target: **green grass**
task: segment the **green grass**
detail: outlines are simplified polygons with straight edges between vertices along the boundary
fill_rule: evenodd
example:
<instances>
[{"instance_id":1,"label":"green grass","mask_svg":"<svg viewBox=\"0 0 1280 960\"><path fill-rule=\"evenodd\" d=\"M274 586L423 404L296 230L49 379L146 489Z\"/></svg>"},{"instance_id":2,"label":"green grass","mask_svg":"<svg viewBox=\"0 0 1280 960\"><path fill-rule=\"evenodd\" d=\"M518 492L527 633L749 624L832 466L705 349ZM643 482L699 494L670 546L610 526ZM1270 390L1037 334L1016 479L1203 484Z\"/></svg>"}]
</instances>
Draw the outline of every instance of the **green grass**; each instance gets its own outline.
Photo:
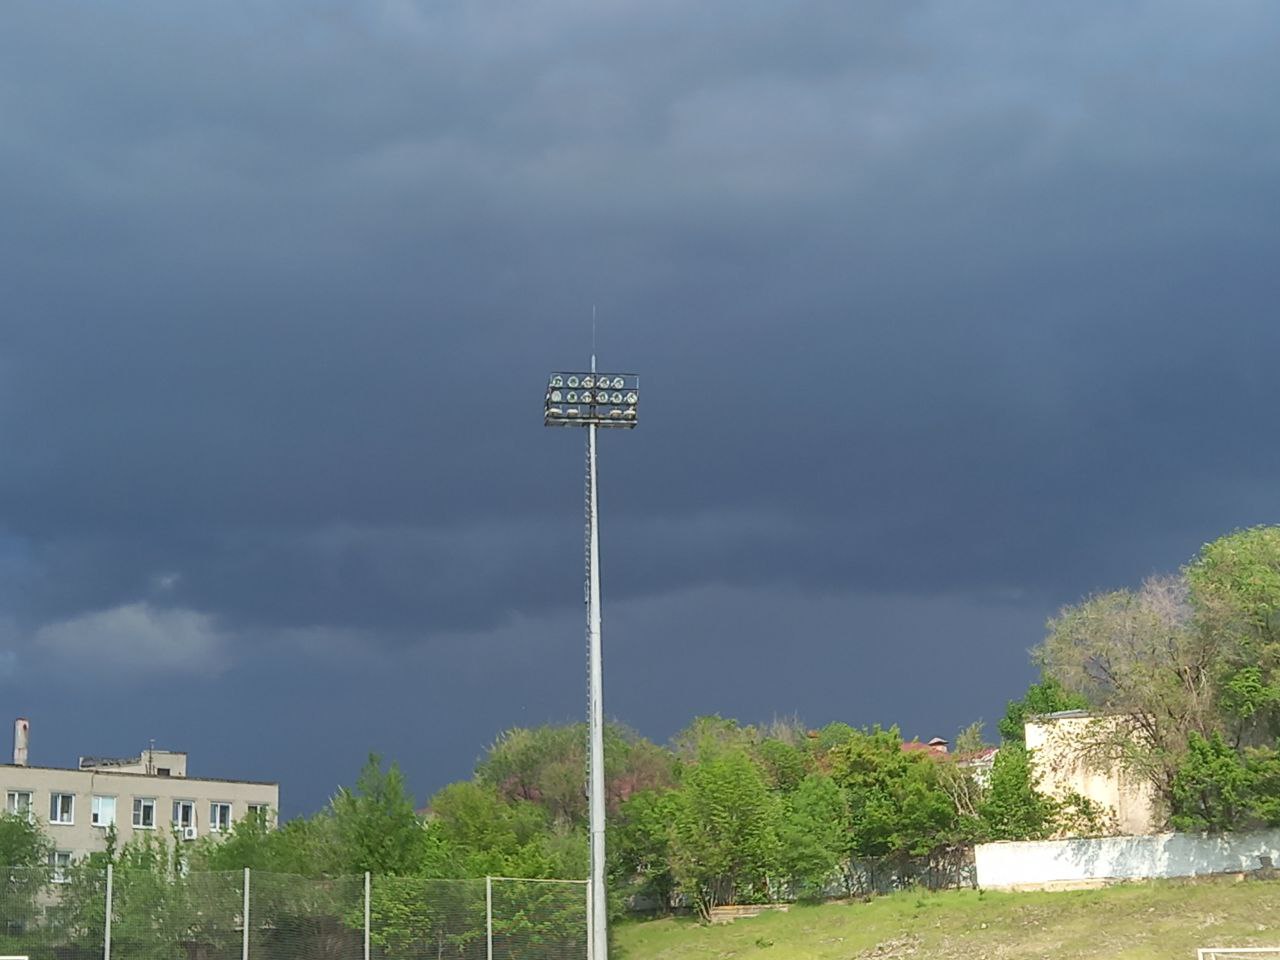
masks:
<instances>
[{"instance_id":1,"label":"green grass","mask_svg":"<svg viewBox=\"0 0 1280 960\"><path fill-rule=\"evenodd\" d=\"M1147 960L1170 958L1194 960L1196 948L1207 946L1280 946L1280 881L1219 879L1128 884L1095 890L1046 893L1001 893L970 891L896 894L867 902L792 907L789 913L772 913L710 928L685 918L624 922L614 931L620 955L627 960L836 960L913 957L923 960L1070 958L1077 960Z\"/></svg>"}]
</instances>

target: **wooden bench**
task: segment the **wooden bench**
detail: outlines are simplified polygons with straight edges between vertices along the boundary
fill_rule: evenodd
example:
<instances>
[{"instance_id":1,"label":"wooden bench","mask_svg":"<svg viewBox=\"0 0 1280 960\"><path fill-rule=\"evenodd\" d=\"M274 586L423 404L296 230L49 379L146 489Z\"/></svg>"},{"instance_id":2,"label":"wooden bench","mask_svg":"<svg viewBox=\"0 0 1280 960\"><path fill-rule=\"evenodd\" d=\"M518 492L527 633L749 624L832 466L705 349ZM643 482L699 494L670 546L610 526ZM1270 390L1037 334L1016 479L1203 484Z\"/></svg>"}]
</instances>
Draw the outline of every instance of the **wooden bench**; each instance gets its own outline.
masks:
<instances>
[{"instance_id":1,"label":"wooden bench","mask_svg":"<svg viewBox=\"0 0 1280 960\"><path fill-rule=\"evenodd\" d=\"M728 923L740 918L757 916L768 911L776 911L787 912L790 904L745 904L741 905L729 905L713 907L710 912L710 923Z\"/></svg>"}]
</instances>

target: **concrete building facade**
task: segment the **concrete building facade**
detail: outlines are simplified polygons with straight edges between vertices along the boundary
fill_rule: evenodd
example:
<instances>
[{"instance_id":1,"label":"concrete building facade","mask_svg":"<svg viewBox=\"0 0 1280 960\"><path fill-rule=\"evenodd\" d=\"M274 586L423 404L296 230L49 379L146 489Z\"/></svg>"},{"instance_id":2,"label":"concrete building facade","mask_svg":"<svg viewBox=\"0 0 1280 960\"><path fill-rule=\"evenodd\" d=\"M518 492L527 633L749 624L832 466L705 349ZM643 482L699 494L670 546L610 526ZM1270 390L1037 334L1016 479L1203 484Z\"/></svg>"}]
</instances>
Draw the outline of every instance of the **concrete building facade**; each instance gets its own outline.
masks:
<instances>
[{"instance_id":1,"label":"concrete building facade","mask_svg":"<svg viewBox=\"0 0 1280 960\"><path fill-rule=\"evenodd\" d=\"M1114 723L1114 720L1082 711L1066 711L1027 719L1024 725L1025 743L1041 776L1040 789L1049 795L1061 798L1073 792L1092 800L1111 812L1122 835L1142 835L1156 832L1161 826L1155 791L1150 783L1134 776L1116 765L1101 768L1088 762L1087 745L1097 739L1097 725Z\"/></svg>"},{"instance_id":2,"label":"concrete building facade","mask_svg":"<svg viewBox=\"0 0 1280 960\"><path fill-rule=\"evenodd\" d=\"M121 844L139 835L160 833L186 843L208 835L223 835L240 819L258 814L273 823L279 807L279 788L277 783L189 777L186 753L155 749L127 758L82 757L76 769L28 765L27 720L16 721L13 763L0 764L0 786L8 815L24 815L39 824L56 848L51 864L57 870L93 852L105 850L108 831L113 825Z\"/></svg>"}]
</instances>

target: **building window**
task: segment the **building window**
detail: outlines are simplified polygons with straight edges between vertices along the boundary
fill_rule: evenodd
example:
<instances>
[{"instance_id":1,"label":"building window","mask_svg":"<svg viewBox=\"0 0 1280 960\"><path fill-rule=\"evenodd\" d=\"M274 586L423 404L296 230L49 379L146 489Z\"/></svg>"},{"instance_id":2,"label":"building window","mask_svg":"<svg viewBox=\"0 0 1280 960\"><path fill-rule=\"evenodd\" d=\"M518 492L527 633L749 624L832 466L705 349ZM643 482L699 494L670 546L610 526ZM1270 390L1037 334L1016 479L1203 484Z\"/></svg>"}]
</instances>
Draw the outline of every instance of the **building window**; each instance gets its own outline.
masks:
<instances>
[{"instance_id":1,"label":"building window","mask_svg":"<svg viewBox=\"0 0 1280 960\"><path fill-rule=\"evenodd\" d=\"M66 883L70 880L68 873L71 865L72 855L70 851L59 851L50 852L48 861L51 872L51 878L53 883Z\"/></svg>"},{"instance_id":2,"label":"building window","mask_svg":"<svg viewBox=\"0 0 1280 960\"><path fill-rule=\"evenodd\" d=\"M210 830L220 832L230 829L232 808L231 803L215 802L210 804Z\"/></svg>"},{"instance_id":3,"label":"building window","mask_svg":"<svg viewBox=\"0 0 1280 960\"><path fill-rule=\"evenodd\" d=\"M155 829L155 814L156 802L155 798L135 797L133 801L133 827L141 829Z\"/></svg>"},{"instance_id":4,"label":"building window","mask_svg":"<svg viewBox=\"0 0 1280 960\"><path fill-rule=\"evenodd\" d=\"M94 795L92 799L91 820L92 825L105 828L116 825L116 810L117 802L115 796L106 796Z\"/></svg>"},{"instance_id":5,"label":"building window","mask_svg":"<svg viewBox=\"0 0 1280 960\"><path fill-rule=\"evenodd\" d=\"M188 800L174 800L173 805L173 825L180 830L184 830L188 828L195 828L195 802Z\"/></svg>"},{"instance_id":6,"label":"building window","mask_svg":"<svg viewBox=\"0 0 1280 960\"><path fill-rule=\"evenodd\" d=\"M270 824L270 814L269 807L264 804L247 804L247 818L252 821L255 821L265 826Z\"/></svg>"},{"instance_id":7,"label":"building window","mask_svg":"<svg viewBox=\"0 0 1280 960\"><path fill-rule=\"evenodd\" d=\"M70 825L74 823L74 795L66 793L52 793L50 805L50 824Z\"/></svg>"},{"instance_id":8,"label":"building window","mask_svg":"<svg viewBox=\"0 0 1280 960\"><path fill-rule=\"evenodd\" d=\"M14 816L22 816L30 820L32 812L32 791L8 791L7 796L7 813Z\"/></svg>"},{"instance_id":9,"label":"building window","mask_svg":"<svg viewBox=\"0 0 1280 960\"><path fill-rule=\"evenodd\" d=\"M171 768L164 767L156 768L156 775L160 777L169 777L171 774Z\"/></svg>"}]
</instances>

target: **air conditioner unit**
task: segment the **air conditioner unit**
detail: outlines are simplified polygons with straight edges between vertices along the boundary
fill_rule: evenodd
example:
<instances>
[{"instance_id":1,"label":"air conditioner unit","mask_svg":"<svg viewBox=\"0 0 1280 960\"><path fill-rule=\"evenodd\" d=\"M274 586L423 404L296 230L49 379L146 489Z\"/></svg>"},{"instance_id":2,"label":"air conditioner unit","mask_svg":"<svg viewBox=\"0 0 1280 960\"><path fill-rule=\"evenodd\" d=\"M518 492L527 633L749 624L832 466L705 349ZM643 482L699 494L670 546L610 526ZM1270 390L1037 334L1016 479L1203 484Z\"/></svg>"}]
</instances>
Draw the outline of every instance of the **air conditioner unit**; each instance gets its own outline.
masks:
<instances>
[{"instance_id":1,"label":"air conditioner unit","mask_svg":"<svg viewBox=\"0 0 1280 960\"><path fill-rule=\"evenodd\" d=\"M187 841L196 840L198 836L198 832L196 826L187 826L182 828L182 838Z\"/></svg>"}]
</instances>

